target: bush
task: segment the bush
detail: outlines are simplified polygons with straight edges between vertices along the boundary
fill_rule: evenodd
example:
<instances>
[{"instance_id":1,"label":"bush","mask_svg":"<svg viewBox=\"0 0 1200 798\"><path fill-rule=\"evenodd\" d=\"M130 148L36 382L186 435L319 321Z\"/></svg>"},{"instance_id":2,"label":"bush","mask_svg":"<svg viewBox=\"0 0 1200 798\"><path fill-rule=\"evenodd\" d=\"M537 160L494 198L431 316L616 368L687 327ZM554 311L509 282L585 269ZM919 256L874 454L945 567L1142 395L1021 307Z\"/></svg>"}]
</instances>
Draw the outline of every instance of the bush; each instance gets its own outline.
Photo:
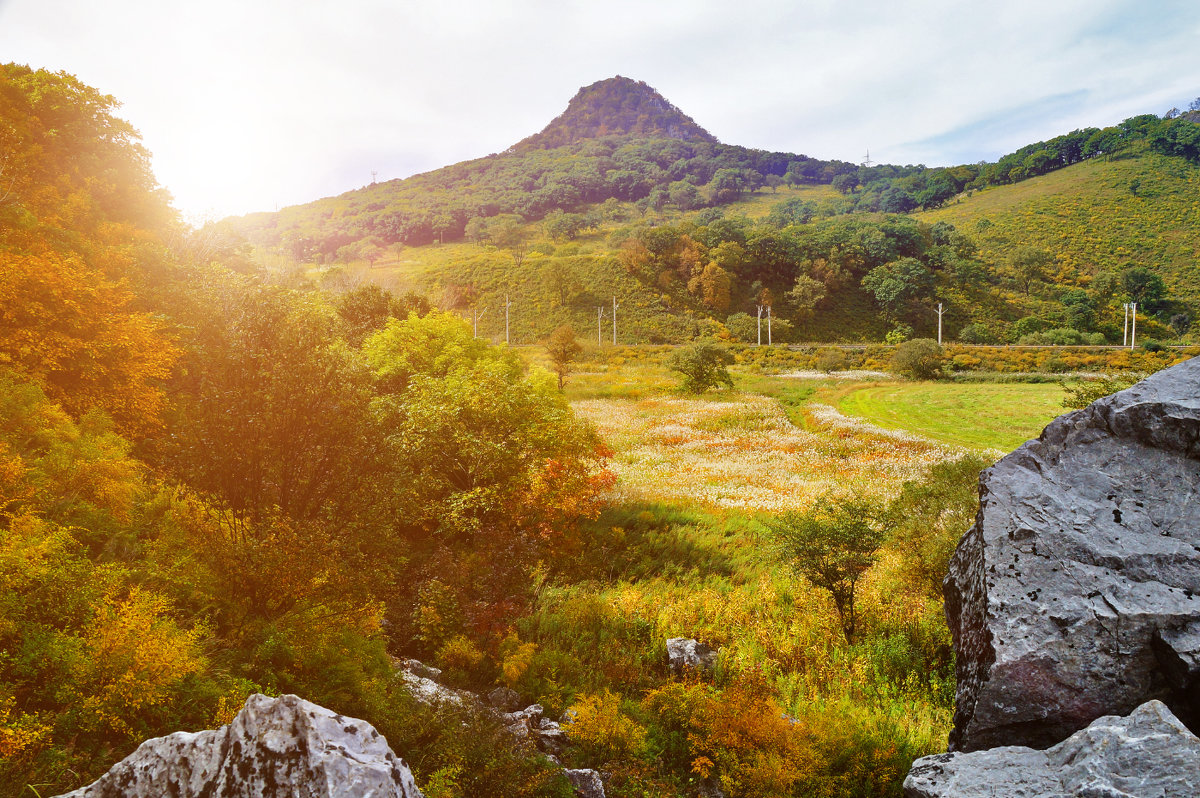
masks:
<instances>
[{"instance_id":1,"label":"bush","mask_svg":"<svg viewBox=\"0 0 1200 798\"><path fill-rule=\"evenodd\" d=\"M698 394L720 385L725 385L732 388L734 383L726 367L734 362L734 357L728 350L711 340L701 340L689 346L675 350L666 361L665 365L671 370L683 374L681 387L685 392Z\"/></svg>"},{"instance_id":2,"label":"bush","mask_svg":"<svg viewBox=\"0 0 1200 798\"><path fill-rule=\"evenodd\" d=\"M845 354L841 349L833 348L827 348L820 351L817 356L815 363L816 368L825 373L829 373L844 369L846 362L846 358Z\"/></svg>"},{"instance_id":3,"label":"bush","mask_svg":"<svg viewBox=\"0 0 1200 798\"><path fill-rule=\"evenodd\" d=\"M941 346L931 339L914 339L900 344L893 355L889 364L889 371L913 379L931 379L941 376L945 357Z\"/></svg>"},{"instance_id":4,"label":"bush","mask_svg":"<svg viewBox=\"0 0 1200 798\"><path fill-rule=\"evenodd\" d=\"M889 344L898 344L911 339L914 332L912 327L906 324L899 324L885 335L885 342Z\"/></svg>"},{"instance_id":5,"label":"bush","mask_svg":"<svg viewBox=\"0 0 1200 798\"><path fill-rule=\"evenodd\" d=\"M595 767L610 761L634 758L643 754L646 742L646 730L621 710L621 697L607 690L598 694L581 696L570 710L574 718L565 728L566 734L576 748L574 752L585 766Z\"/></svg>"}]
</instances>

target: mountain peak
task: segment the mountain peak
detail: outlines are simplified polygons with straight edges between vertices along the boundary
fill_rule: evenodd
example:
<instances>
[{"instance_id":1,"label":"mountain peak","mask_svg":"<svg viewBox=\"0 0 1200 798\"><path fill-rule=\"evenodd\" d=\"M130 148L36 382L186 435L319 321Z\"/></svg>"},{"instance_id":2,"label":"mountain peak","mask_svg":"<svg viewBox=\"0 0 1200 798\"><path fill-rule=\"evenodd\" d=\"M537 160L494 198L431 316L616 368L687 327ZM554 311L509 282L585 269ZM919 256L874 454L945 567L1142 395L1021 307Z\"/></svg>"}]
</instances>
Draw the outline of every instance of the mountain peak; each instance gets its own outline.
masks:
<instances>
[{"instance_id":1,"label":"mountain peak","mask_svg":"<svg viewBox=\"0 0 1200 798\"><path fill-rule=\"evenodd\" d=\"M634 136L642 138L669 138L687 141L718 142L715 138L646 83L618 75L581 88L569 103L567 109L540 132L519 142L512 150L548 149L606 136Z\"/></svg>"}]
</instances>

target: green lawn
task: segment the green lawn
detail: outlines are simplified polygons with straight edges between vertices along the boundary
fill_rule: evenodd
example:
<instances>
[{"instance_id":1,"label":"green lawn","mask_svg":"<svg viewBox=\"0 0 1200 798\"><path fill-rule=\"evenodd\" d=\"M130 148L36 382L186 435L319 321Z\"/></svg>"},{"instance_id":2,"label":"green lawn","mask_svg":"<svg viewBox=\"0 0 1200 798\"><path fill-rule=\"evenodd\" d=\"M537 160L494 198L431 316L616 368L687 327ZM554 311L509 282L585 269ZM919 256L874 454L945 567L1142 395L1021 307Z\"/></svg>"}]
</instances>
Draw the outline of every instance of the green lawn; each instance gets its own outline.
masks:
<instances>
[{"instance_id":1,"label":"green lawn","mask_svg":"<svg viewBox=\"0 0 1200 798\"><path fill-rule=\"evenodd\" d=\"M848 392L837 401L837 407L844 414L859 417L885 428L900 429L938 441L975 449L995 449L1011 451L1027 440L1037 436L1048 422L1065 411L1061 406L1063 391L1058 384L1024 384L1014 383L986 384L923 382L919 383L884 383L865 386Z\"/></svg>"}]
</instances>

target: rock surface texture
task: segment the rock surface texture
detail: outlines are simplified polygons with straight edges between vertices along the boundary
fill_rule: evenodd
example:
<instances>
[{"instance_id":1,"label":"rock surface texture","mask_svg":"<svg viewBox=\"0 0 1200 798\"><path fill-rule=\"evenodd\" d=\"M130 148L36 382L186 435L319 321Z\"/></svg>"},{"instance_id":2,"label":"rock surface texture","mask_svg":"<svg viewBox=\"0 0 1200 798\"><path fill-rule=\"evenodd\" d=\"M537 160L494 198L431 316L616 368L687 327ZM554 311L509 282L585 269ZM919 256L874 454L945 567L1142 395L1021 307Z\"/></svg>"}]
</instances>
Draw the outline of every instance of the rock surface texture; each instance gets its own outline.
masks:
<instances>
[{"instance_id":1,"label":"rock surface texture","mask_svg":"<svg viewBox=\"0 0 1200 798\"><path fill-rule=\"evenodd\" d=\"M1193 731L1200 717L1200 366L1199 357L1163 371L1126 390L1054 420L1043 433L984 472L980 480L980 508L975 524L956 549L946 581L946 608L957 652L958 684L951 750L970 751L1012 745L1046 749L1105 715L1126 715L1153 698L1162 700Z\"/></svg>"},{"instance_id":2,"label":"rock surface texture","mask_svg":"<svg viewBox=\"0 0 1200 798\"><path fill-rule=\"evenodd\" d=\"M905 798L1064 798L1084 795L1093 798L1194 798L1200 794L1200 741L1161 702L1151 700L1126 717L1105 716L1045 752L1025 747L1004 747L969 753L950 753L925 757L915 762L904 784Z\"/></svg>"},{"instance_id":3,"label":"rock surface texture","mask_svg":"<svg viewBox=\"0 0 1200 798\"><path fill-rule=\"evenodd\" d=\"M290 694L275 699L254 694L228 726L197 733L180 732L147 741L92 785L67 794L64 798L201 798L259 798L263 796L304 796L308 798L422 798L406 765L390 749L385 739L369 723L340 715Z\"/></svg>"},{"instance_id":4,"label":"rock surface texture","mask_svg":"<svg viewBox=\"0 0 1200 798\"><path fill-rule=\"evenodd\" d=\"M681 675L687 671L694 670L705 672L712 670L716 663L718 651L694 639L680 638L668 638L666 642L670 669L675 673Z\"/></svg>"}]
</instances>

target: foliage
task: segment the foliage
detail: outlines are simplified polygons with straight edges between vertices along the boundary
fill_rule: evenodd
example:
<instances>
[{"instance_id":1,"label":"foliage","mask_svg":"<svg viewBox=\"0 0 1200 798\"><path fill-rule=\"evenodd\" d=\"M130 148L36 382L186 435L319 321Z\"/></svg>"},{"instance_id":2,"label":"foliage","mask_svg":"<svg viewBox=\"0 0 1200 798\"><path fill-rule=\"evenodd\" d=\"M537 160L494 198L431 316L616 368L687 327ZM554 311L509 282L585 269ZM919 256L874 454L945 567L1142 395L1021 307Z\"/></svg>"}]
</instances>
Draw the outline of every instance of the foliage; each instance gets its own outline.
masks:
<instances>
[{"instance_id":1,"label":"foliage","mask_svg":"<svg viewBox=\"0 0 1200 798\"><path fill-rule=\"evenodd\" d=\"M1082 409L1099 399L1130 387L1146 377L1144 373L1130 372L1126 372L1107 376L1079 381L1072 384L1062 383L1065 395L1062 401L1062 407L1069 409Z\"/></svg>"},{"instance_id":2,"label":"foliage","mask_svg":"<svg viewBox=\"0 0 1200 798\"><path fill-rule=\"evenodd\" d=\"M608 690L595 694L587 694L580 696L568 711L572 721L564 727L568 738L577 749L571 753L584 767L597 767L610 761L634 758L643 755L646 744L646 730L622 711L620 697Z\"/></svg>"},{"instance_id":3,"label":"foliage","mask_svg":"<svg viewBox=\"0 0 1200 798\"><path fill-rule=\"evenodd\" d=\"M935 464L923 478L906 482L887 508L889 543L902 557L907 584L923 592L935 602L940 600L950 557L959 540L973 522L978 505L978 476L991 462L977 455L969 455Z\"/></svg>"},{"instance_id":4,"label":"foliage","mask_svg":"<svg viewBox=\"0 0 1200 798\"><path fill-rule=\"evenodd\" d=\"M144 434L156 426L164 405L160 386L178 354L160 320L137 303L129 285L145 283L149 271L169 259L161 243L175 221L148 168L148 156L130 125L112 115L118 102L68 75L11 64L0 66L0 180L4 184L0 210L0 363L37 382L53 400L78 416L90 409L104 410L127 433Z\"/></svg>"},{"instance_id":5,"label":"foliage","mask_svg":"<svg viewBox=\"0 0 1200 798\"><path fill-rule=\"evenodd\" d=\"M914 379L932 379L941 375L945 357L941 346L931 339L913 339L899 344L889 363L889 369L895 373Z\"/></svg>"},{"instance_id":6,"label":"foliage","mask_svg":"<svg viewBox=\"0 0 1200 798\"><path fill-rule=\"evenodd\" d=\"M701 340L689 346L675 350L665 362L668 368L683 375L681 387L687 393L698 394L722 385L732 388L734 383L726 367L734 362L734 357L728 350L713 341Z\"/></svg>"},{"instance_id":7,"label":"foliage","mask_svg":"<svg viewBox=\"0 0 1200 798\"><path fill-rule=\"evenodd\" d=\"M570 373L570 366L582 351L582 348L577 341L574 329L569 325L563 325L556 329L552 335L547 345L547 352L550 358L554 372L558 378L558 389L562 391L566 375Z\"/></svg>"},{"instance_id":8,"label":"foliage","mask_svg":"<svg viewBox=\"0 0 1200 798\"><path fill-rule=\"evenodd\" d=\"M809 512L788 512L766 522L780 557L800 575L832 596L846 641L853 644L858 625L855 588L865 572L875 561L877 552L884 542L885 530L881 522L882 510L876 502L860 495L838 496L827 494L818 498Z\"/></svg>"}]
</instances>

